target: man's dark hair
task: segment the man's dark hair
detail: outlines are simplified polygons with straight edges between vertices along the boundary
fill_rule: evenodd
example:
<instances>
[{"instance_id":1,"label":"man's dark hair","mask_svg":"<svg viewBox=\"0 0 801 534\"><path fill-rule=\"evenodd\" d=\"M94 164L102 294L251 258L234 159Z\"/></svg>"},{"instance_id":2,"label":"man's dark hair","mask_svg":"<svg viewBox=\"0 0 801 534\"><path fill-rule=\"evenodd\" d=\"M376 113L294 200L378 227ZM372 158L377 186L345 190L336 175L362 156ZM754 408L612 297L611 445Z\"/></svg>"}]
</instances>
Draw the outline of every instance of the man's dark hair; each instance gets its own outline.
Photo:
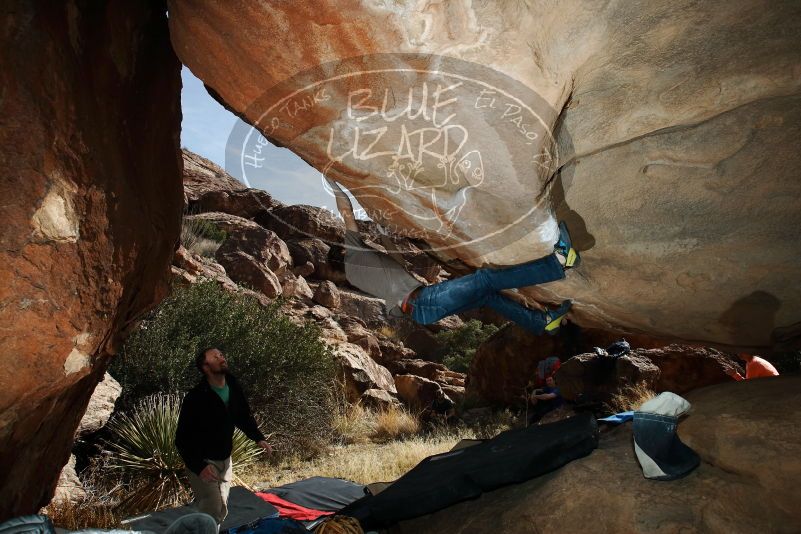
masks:
<instances>
[{"instance_id":1,"label":"man's dark hair","mask_svg":"<svg viewBox=\"0 0 801 534\"><path fill-rule=\"evenodd\" d=\"M203 366L205 362L207 352L216 347L212 346L205 346L198 351L195 356L195 365L200 372L203 373Z\"/></svg>"}]
</instances>

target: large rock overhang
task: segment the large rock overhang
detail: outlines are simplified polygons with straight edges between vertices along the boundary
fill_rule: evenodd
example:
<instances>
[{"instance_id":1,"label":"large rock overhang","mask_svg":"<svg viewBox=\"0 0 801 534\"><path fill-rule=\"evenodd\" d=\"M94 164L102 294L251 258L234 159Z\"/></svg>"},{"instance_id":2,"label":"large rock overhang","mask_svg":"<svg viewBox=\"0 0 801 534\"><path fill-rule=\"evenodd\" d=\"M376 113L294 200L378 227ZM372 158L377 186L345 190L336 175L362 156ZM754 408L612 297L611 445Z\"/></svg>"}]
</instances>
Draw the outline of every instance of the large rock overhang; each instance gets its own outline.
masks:
<instances>
[{"instance_id":1,"label":"large rock overhang","mask_svg":"<svg viewBox=\"0 0 801 534\"><path fill-rule=\"evenodd\" d=\"M794 147L801 131L801 18L796 1L773 2L769 8L756 1L611 3L601 8L590 0L509 4L450 1L419 9L416 3L386 5L355 1L236 4L197 0L169 2L171 37L177 54L224 104L259 129L264 138L252 134L252 152L241 144L238 166L265 140L290 148L310 164L348 186L377 221L425 238L442 258L458 258L473 266L517 264L550 252L556 219L568 221L585 263L563 281L524 290L530 298L549 303L573 297L580 324L730 346L760 348L797 340L801 311L801 265L799 151ZM397 151L399 123L377 113L389 88L390 115L403 109L407 92L448 86L439 66L455 76L485 72L539 98L538 127L530 115L523 120L539 134L528 165L522 165L524 150L497 121L516 119L515 114L492 117L477 107L475 87L451 90L459 124L466 127L483 166L481 174L442 181L441 168L394 165L392 158L339 157L356 130L373 143L368 154ZM415 74L364 74L391 65ZM338 77L324 97L307 89ZM410 131L424 124L407 116L401 119ZM374 130L390 127L379 141ZM471 152L467 144L454 161Z\"/></svg>"}]
</instances>

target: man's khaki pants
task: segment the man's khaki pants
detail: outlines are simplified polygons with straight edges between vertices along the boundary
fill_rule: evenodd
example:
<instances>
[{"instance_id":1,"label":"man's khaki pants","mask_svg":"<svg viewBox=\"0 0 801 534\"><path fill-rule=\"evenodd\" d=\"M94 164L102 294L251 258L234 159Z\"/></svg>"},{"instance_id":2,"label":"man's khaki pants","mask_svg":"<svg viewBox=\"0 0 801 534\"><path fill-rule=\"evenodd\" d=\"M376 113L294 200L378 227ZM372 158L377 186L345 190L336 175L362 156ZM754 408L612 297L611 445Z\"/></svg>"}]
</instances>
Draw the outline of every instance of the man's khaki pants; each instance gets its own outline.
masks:
<instances>
[{"instance_id":1,"label":"man's khaki pants","mask_svg":"<svg viewBox=\"0 0 801 534\"><path fill-rule=\"evenodd\" d=\"M189 481L195 497L195 506L199 512L205 513L213 517L220 525L227 515L227 505L232 477L232 469L231 456L221 461L205 460L216 469L220 480L211 482L206 482L193 472L187 470Z\"/></svg>"}]
</instances>

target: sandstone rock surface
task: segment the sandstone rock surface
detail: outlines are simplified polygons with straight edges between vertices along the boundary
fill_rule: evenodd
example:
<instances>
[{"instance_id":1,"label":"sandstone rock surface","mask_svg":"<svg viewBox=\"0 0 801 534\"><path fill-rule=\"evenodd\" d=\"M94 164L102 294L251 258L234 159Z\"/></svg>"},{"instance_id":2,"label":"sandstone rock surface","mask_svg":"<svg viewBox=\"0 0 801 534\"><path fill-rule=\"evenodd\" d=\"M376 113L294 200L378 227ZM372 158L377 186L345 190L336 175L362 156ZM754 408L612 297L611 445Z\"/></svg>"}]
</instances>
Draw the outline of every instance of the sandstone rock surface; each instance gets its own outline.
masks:
<instances>
[{"instance_id":1,"label":"sandstone rock surface","mask_svg":"<svg viewBox=\"0 0 801 534\"><path fill-rule=\"evenodd\" d=\"M365 391L373 389L380 389L393 394L398 393L392 376L387 369L373 361L365 351L358 346L347 342L340 342L332 347L333 354L340 367L340 376L344 376L345 392L350 402L357 402Z\"/></svg>"},{"instance_id":2,"label":"sandstone rock surface","mask_svg":"<svg viewBox=\"0 0 801 534\"><path fill-rule=\"evenodd\" d=\"M398 396L411 410L419 412L433 406L453 406L453 402L444 392L442 388L438 383L423 377L409 374L394 375L394 380L397 390Z\"/></svg>"},{"instance_id":3,"label":"sandstone rock surface","mask_svg":"<svg viewBox=\"0 0 801 534\"><path fill-rule=\"evenodd\" d=\"M150 3L95 2L90 5L68 3L51 4L14 1L3 4L0 38L0 160L0 298L0 350L5 362L0 368L0 518L35 512L51 498L59 471L68 460L75 431L96 384L102 379L110 356L115 353L122 336L140 314L166 296L170 261L179 234L182 205L180 140L180 66L171 49L164 9Z\"/></svg>"},{"instance_id":4,"label":"sandstone rock surface","mask_svg":"<svg viewBox=\"0 0 801 534\"><path fill-rule=\"evenodd\" d=\"M563 363L556 373L555 378L563 397L571 401L579 400L580 395L584 400L597 401L607 401L613 395L626 388L642 385L649 389L653 390L660 374L659 368L648 359L635 351L619 357L601 356L590 353L575 356Z\"/></svg>"},{"instance_id":5,"label":"sandstone rock surface","mask_svg":"<svg viewBox=\"0 0 801 534\"><path fill-rule=\"evenodd\" d=\"M205 212L222 212L246 218L251 218L263 211L278 207L283 205L263 190L248 188L211 161L183 148L183 178L186 208L189 213L195 214Z\"/></svg>"},{"instance_id":6,"label":"sandstone rock surface","mask_svg":"<svg viewBox=\"0 0 801 534\"><path fill-rule=\"evenodd\" d=\"M324 281L318 285L314 293L313 298L314 301L328 308L334 309L340 306L341 301L337 287L331 281Z\"/></svg>"},{"instance_id":7,"label":"sandstone rock surface","mask_svg":"<svg viewBox=\"0 0 801 534\"><path fill-rule=\"evenodd\" d=\"M785 328L801 321L801 285L787 283L801 277L797 170L801 156L794 143L801 135L801 9L797 2L655 0L634 5L583 0L430 4L323 1L308 10L293 3L261 3L244 10L214 2L169 0L171 40L179 57L228 106L259 127L264 135L350 188L375 221L420 236L444 259L461 259L471 266L518 264L551 252L557 219L566 219L585 260L579 273L546 287L525 290L527 297L547 303L573 297L576 320L583 325L735 346L765 347L799 331ZM451 137L452 152L433 143L422 153L423 138L402 137L424 127ZM430 113L413 115L425 105Z\"/></svg>"},{"instance_id":8,"label":"sandstone rock surface","mask_svg":"<svg viewBox=\"0 0 801 534\"><path fill-rule=\"evenodd\" d=\"M122 387L109 373L105 373L103 379L96 387L91 396L85 412L76 431L76 438L96 432L103 428L110 418L114 411L115 404L122 392Z\"/></svg>"},{"instance_id":9,"label":"sandstone rock surface","mask_svg":"<svg viewBox=\"0 0 801 534\"><path fill-rule=\"evenodd\" d=\"M548 532L585 532L590 531L603 534L627 533L720 532L757 532L796 533L801 525L801 509L798 505L797 481L801 474L801 410L785 410L788 405L801 406L801 377L778 377L747 382L721 384L692 392L685 397L694 405L691 414L679 424L679 436L701 456L702 464L685 478L668 482L658 482L645 479L633 452L630 424L602 434L599 448L587 457L577 460L554 472L523 483L502 488L428 516L402 523L394 532L400 534L511 532L522 534Z\"/></svg>"},{"instance_id":10,"label":"sandstone rock surface","mask_svg":"<svg viewBox=\"0 0 801 534\"><path fill-rule=\"evenodd\" d=\"M562 328L563 332L556 336L535 336L517 325L506 325L478 347L468 373L468 393L491 403L505 405L519 402L519 397L527 383L533 379L539 361L551 356L560 357L563 363L574 355L591 352L595 346L604 348L621 339L622 335L620 332L583 328L577 328L573 324ZM635 336L625 335L626 340L635 348L656 348L664 346L666 342L643 335ZM693 387L698 387L709 383L701 383Z\"/></svg>"},{"instance_id":11,"label":"sandstone rock surface","mask_svg":"<svg viewBox=\"0 0 801 534\"><path fill-rule=\"evenodd\" d=\"M260 227L256 226L251 228L246 228L230 233L217 250L216 255L221 256L238 252L243 252L255 258L274 273L281 274L293 263L286 243L273 232Z\"/></svg>"},{"instance_id":12,"label":"sandstone rock surface","mask_svg":"<svg viewBox=\"0 0 801 534\"><path fill-rule=\"evenodd\" d=\"M563 397L574 401L582 394L586 400L606 401L612 395L626 388L640 384L656 392L670 391L681 394L710 385L732 381L726 370L733 369L743 372L734 359L714 349L673 344L665 347L653 349L634 349L627 355L617 358L590 353L580 354L564 362L555 375Z\"/></svg>"},{"instance_id":13,"label":"sandstone rock surface","mask_svg":"<svg viewBox=\"0 0 801 534\"><path fill-rule=\"evenodd\" d=\"M182 173L184 192L189 207L207 193L226 191L240 191L246 189L245 185L231 176L223 169L211 161L197 154L186 149L181 149L183 168Z\"/></svg>"},{"instance_id":14,"label":"sandstone rock surface","mask_svg":"<svg viewBox=\"0 0 801 534\"><path fill-rule=\"evenodd\" d=\"M237 232L243 232L246 230L252 230L260 228L258 224L250 220L227 212L215 211L211 211L187 216L184 218L189 221L200 220L212 224L218 229L230 234Z\"/></svg>"},{"instance_id":15,"label":"sandstone rock surface","mask_svg":"<svg viewBox=\"0 0 801 534\"><path fill-rule=\"evenodd\" d=\"M274 298L282 294L283 289L277 276L258 258L239 250L222 253L218 252L216 256L217 261L225 268L226 272L234 282L262 293L270 298Z\"/></svg>"},{"instance_id":16,"label":"sandstone rock surface","mask_svg":"<svg viewBox=\"0 0 801 534\"><path fill-rule=\"evenodd\" d=\"M254 219L261 225L276 232L283 240L315 238L320 239L329 244L342 243L345 231L344 223L329 211L320 207L304 205L290 205L276 208L261 214Z\"/></svg>"},{"instance_id":17,"label":"sandstone rock surface","mask_svg":"<svg viewBox=\"0 0 801 534\"><path fill-rule=\"evenodd\" d=\"M76 472L76 458L74 454L70 454L68 462L62 469L57 482L55 492L52 499L53 502L70 502L77 503L84 499L87 495L86 490Z\"/></svg>"}]
</instances>

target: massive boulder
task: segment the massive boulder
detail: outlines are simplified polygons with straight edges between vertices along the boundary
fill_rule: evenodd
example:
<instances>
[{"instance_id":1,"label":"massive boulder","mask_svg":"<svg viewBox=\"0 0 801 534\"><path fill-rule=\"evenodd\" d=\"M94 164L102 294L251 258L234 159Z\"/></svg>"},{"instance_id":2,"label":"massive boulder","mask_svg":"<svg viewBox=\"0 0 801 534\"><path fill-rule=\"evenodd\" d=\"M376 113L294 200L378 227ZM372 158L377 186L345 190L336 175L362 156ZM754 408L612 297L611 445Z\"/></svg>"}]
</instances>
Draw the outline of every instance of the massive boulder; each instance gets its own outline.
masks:
<instances>
[{"instance_id":1,"label":"massive boulder","mask_svg":"<svg viewBox=\"0 0 801 534\"><path fill-rule=\"evenodd\" d=\"M287 246L275 233L255 225L254 227L235 231L229 234L216 252L217 257L237 252L244 252L255 258L276 274L282 274L293 262Z\"/></svg>"},{"instance_id":2,"label":"massive boulder","mask_svg":"<svg viewBox=\"0 0 801 534\"><path fill-rule=\"evenodd\" d=\"M353 192L375 222L426 241L442 259L460 258L471 266L516 264L549 254L556 237L556 219L566 219L584 259L580 271L559 282L524 292L528 297L545 303L574 298L576 320L585 325L643 332L670 338L759 348L799 333L785 327L801 322L801 285L787 282L801 278L799 210L801 152L794 147L801 134L801 9L797 1L658 0L636 3L583 0L508 2L452 2L427 5L326 0L307 8L294 3L264 2L239 10L236 3L169 0L171 37L178 56L227 106L258 127L263 135L236 134L244 143L243 158L251 157L265 138L290 149Z\"/></svg>"},{"instance_id":3,"label":"massive boulder","mask_svg":"<svg viewBox=\"0 0 801 534\"><path fill-rule=\"evenodd\" d=\"M315 238L320 239L330 244L341 244L344 239L345 228L343 222L326 209L314 206L302 205L293 205L276 208L258 215L255 220L264 227L273 230L284 240Z\"/></svg>"},{"instance_id":4,"label":"massive boulder","mask_svg":"<svg viewBox=\"0 0 801 534\"><path fill-rule=\"evenodd\" d=\"M571 401L581 400L592 401L608 401L615 394L627 388L642 387L653 390L660 375L660 369L646 357L639 355L636 350L620 357L602 356L592 353L583 354L572 357L563 364L556 373L555 378L563 397Z\"/></svg>"},{"instance_id":5,"label":"massive boulder","mask_svg":"<svg viewBox=\"0 0 801 534\"><path fill-rule=\"evenodd\" d=\"M622 337L621 332L584 328L580 328L573 324L567 324L557 336L536 336L516 325L508 325L501 329L479 346L468 370L468 394L493 404L505 405L518 402L526 384L534 378L537 365L541 360L551 356L558 356L564 362L576 354L591 352L594 347L607 347ZM624 337L635 348L656 348L666 345L665 341L641 335Z\"/></svg>"},{"instance_id":6,"label":"massive boulder","mask_svg":"<svg viewBox=\"0 0 801 534\"><path fill-rule=\"evenodd\" d=\"M261 227L251 220L225 212L219 212L211 211L185 216L184 220L191 224L198 220L198 224L210 224L227 234L253 229L257 229Z\"/></svg>"},{"instance_id":7,"label":"massive boulder","mask_svg":"<svg viewBox=\"0 0 801 534\"><path fill-rule=\"evenodd\" d=\"M341 301L337 287L331 281L324 281L319 284L313 294L313 300L318 303L329 308L339 308Z\"/></svg>"},{"instance_id":8,"label":"massive boulder","mask_svg":"<svg viewBox=\"0 0 801 534\"><path fill-rule=\"evenodd\" d=\"M4 360L0 373L0 519L36 511L51 498L60 469L67 463L75 432L96 384L102 379L110 356L117 351L121 337L144 311L166 296L170 262L180 229L182 202L179 140L180 122L180 66L170 47L165 10L156 3L101 1L90 4L13 1L4 3L0 44L0 201L0 352Z\"/></svg>"},{"instance_id":9,"label":"massive boulder","mask_svg":"<svg viewBox=\"0 0 801 534\"><path fill-rule=\"evenodd\" d=\"M668 391L680 394L707 386L729 381L728 371L733 370L743 373L739 363L732 357L712 348L672 344L662 348L647 350L638 350L637 353L647 358L660 369L660 374L654 385L654 389L659 392Z\"/></svg>"},{"instance_id":10,"label":"massive boulder","mask_svg":"<svg viewBox=\"0 0 801 534\"><path fill-rule=\"evenodd\" d=\"M656 392L670 391L681 394L710 385L732 381L728 374L730 370L742 371L738 363L730 356L711 348L673 344L665 347L652 349L636 349L618 358L592 353L581 354L566 360L556 374L556 379L563 397L574 401L581 395L585 400L606 401L613 395L633 386L642 386Z\"/></svg>"},{"instance_id":11,"label":"massive boulder","mask_svg":"<svg viewBox=\"0 0 801 534\"><path fill-rule=\"evenodd\" d=\"M251 218L264 211L283 205L263 190L247 188L214 163L185 149L182 151L184 168L183 179L186 208L189 213L216 212L222 212L246 218Z\"/></svg>"},{"instance_id":12,"label":"massive boulder","mask_svg":"<svg viewBox=\"0 0 801 534\"><path fill-rule=\"evenodd\" d=\"M286 244L273 232L255 224L251 226L238 229L229 234L217 250L214 257L225 270L228 276L236 282L260 292L270 298L274 298L282 294L283 289L278 275L284 274L291 265L292 260Z\"/></svg>"},{"instance_id":13,"label":"massive boulder","mask_svg":"<svg viewBox=\"0 0 801 534\"><path fill-rule=\"evenodd\" d=\"M396 529L399 534L510 532L522 534L549 532L648 533L661 532L755 532L796 533L801 525L801 509L798 505L797 481L801 475L801 411L786 408L801 405L801 377L779 377L718 385L694 391L686 397L693 405L692 412L677 426L681 439L701 456L701 466L684 478L668 482L645 480L634 453L630 424L602 434L599 448L586 457L572 462L556 471L529 481L492 491L478 498L402 524Z\"/></svg>"},{"instance_id":14,"label":"massive boulder","mask_svg":"<svg viewBox=\"0 0 801 534\"><path fill-rule=\"evenodd\" d=\"M387 369L373 361L367 353L357 345L345 342L339 342L332 345L332 352L339 367L339 374L343 378L344 392L349 402L357 402L366 391L376 389L383 390L393 395L397 393L393 377Z\"/></svg>"},{"instance_id":15,"label":"massive boulder","mask_svg":"<svg viewBox=\"0 0 801 534\"><path fill-rule=\"evenodd\" d=\"M394 375L395 384L399 398L412 410L418 413L427 409L434 409L444 411L453 407L454 403L445 393L440 384L432 380L419 376L408 374Z\"/></svg>"},{"instance_id":16,"label":"massive boulder","mask_svg":"<svg viewBox=\"0 0 801 534\"><path fill-rule=\"evenodd\" d=\"M246 186L231 176L220 167L207 159L186 149L181 149L183 168L182 176L186 201L190 206L206 194L221 191L238 191L246 189Z\"/></svg>"}]
</instances>

